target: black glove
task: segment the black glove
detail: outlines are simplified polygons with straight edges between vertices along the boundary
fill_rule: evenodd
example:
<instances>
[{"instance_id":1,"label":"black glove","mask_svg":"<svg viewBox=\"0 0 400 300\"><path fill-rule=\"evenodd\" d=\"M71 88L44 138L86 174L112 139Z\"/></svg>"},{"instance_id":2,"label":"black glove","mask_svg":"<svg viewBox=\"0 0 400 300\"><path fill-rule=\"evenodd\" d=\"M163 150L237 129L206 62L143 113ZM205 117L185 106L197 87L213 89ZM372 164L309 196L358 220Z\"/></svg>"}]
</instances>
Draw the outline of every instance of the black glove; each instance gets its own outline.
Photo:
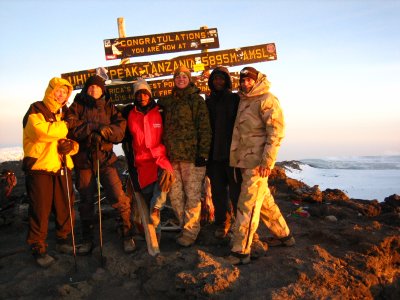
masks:
<instances>
[{"instance_id":1,"label":"black glove","mask_svg":"<svg viewBox=\"0 0 400 300\"><path fill-rule=\"evenodd\" d=\"M73 148L73 142L71 140L65 139L61 139L57 141L59 142L58 143L57 148L59 154L63 155L67 155Z\"/></svg>"},{"instance_id":2,"label":"black glove","mask_svg":"<svg viewBox=\"0 0 400 300\"><path fill-rule=\"evenodd\" d=\"M207 159L203 157L196 157L195 164L196 167L203 167L207 165Z\"/></svg>"},{"instance_id":3,"label":"black glove","mask_svg":"<svg viewBox=\"0 0 400 300\"><path fill-rule=\"evenodd\" d=\"M104 126L100 126L99 131L101 135L105 140L109 140L112 135L113 131L112 130L109 126L103 125Z\"/></svg>"},{"instance_id":4,"label":"black glove","mask_svg":"<svg viewBox=\"0 0 400 300\"><path fill-rule=\"evenodd\" d=\"M90 135L89 139L90 141L90 145L95 147L96 145L100 145L102 140L102 136L96 132L94 132Z\"/></svg>"}]
</instances>

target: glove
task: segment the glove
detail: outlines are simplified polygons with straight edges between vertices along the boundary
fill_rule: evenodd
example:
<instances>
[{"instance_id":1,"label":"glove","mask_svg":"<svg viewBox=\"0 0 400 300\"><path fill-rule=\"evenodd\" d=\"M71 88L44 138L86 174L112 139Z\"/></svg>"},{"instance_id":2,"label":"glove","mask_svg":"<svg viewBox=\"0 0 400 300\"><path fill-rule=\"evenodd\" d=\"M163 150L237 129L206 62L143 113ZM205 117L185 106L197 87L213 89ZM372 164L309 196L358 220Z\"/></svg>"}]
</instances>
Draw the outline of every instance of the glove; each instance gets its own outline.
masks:
<instances>
[{"instance_id":1,"label":"glove","mask_svg":"<svg viewBox=\"0 0 400 300\"><path fill-rule=\"evenodd\" d=\"M108 126L104 125L105 126L100 126L99 131L101 135L105 140L109 140L113 133L112 129Z\"/></svg>"},{"instance_id":2,"label":"glove","mask_svg":"<svg viewBox=\"0 0 400 300\"><path fill-rule=\"evenodd\" d=\"M65 139L61 139L57 141L59 142L58 143L57 148L59 154L63 155L67 155L73 148L73 142L71 140Z\"/></svg>"},{"instance_id":3,"label":"glove","mask_svg":"<svg viewBox=\"0 0 400 300\"><path fill-rule=\"evenodd\" d=\"M203 157L196 157L195 164L196 167L203 167L207 165L207 159Z\"/></svg>"},{"instance_id":4,"label":"glove","mask_svg":"<svg viewBox=\"0 0 400 300\"><path fill-rule=\"evenodd\" d=\"M90 136L89 138L91 146L93 146L100 145L102 140L102 136L96 132L93 132Z\"/></svg>"},{"instance_id":5,"label":"glove","mask_svg":"<svg viewBox=\"0 0 400 300\"><path fill-rule=\"evenodd\" d=\"M166 170L163 170L159 180L159 184L162 192L169 192L170 189L172 185L175 181L175 177L174 173Z\"/></svg>"}]
</instances>

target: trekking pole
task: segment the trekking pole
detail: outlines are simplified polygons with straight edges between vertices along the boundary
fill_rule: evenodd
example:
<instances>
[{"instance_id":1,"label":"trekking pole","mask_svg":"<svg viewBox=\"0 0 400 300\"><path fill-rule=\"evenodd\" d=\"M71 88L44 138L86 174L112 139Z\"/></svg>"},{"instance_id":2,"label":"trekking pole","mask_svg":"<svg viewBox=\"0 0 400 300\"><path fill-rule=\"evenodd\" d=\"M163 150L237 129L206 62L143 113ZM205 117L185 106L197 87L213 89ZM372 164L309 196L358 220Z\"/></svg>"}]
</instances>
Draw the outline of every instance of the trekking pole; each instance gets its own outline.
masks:
<instances>
[{"instance_id":1,"label":"trekking pole","mask_svg":"<svg viewBox=\"0 0 400 300\"><path fill-rule=\"evenodd\" d=\"M98 199L98 204L99 224L99 233L100 249L100 253L101 265L102 269L104 267L103 262L103 248L102 229L102 221L101 204L101 200L100 181L100 168L99 155L98 157L99 151L99 143L96 143L96 149L97 155L96 159L97 167L97 179Z\"/></svg>"},{"instance_id":2,"label":"trekking pole","mask_svg":"<svg viewBox=\"0 0 400 300\"><path fill-rule=\"evenodd\" d=\"M72 209L70 193L69 186L68 174L68 170L66 160L66 155L63 156L63 161L65 172L66 180L67 198L69 209L69 214L71 230L72 244L73 250L74 264L75 268L75 272L77 272L76 250L75 238L73 221L72 218Z\"/></svg>"}]
</instances>

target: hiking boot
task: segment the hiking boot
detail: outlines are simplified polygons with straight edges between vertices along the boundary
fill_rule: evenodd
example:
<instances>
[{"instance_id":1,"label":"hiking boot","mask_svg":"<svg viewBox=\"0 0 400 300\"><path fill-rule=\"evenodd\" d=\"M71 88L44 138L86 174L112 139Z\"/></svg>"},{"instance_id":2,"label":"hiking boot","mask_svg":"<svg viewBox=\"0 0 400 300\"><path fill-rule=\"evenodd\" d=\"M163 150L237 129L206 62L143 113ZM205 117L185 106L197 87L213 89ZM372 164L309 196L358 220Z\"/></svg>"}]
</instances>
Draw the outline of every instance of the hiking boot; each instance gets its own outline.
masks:
<instances>
[{"instance_id":1,"label":"hiking boot","mask_svg":"<svg viewBox=\"0 0 400 300\"><path fill-rule=\"evenodd\" d=\"M248 254L242 254L234 252L230 252L232 253L227 257L224 258L225 261L233 265L240 265L249 264L251 260L250 255Z\"/></svg>"},{"instance_id":2,"label":"hiking boot","mask_svg":"<svg viewBox=\"0 0 400 300\"><path fill-rule=\"evenodd\" d=\"M48 268L49 266L55 262L55 259L51 256L47 254L46 248L46 244L35 243L30 246L31 248L32 254L34 258L38 265L44 268Z\"/></svg>"},{"instance_id":3,"label":"hiking boot","mask_svg":"<svg viewBox=\"0 0 400 300\"><path fill-rule=\"evenodd\" d=\"M55 261L55 259L51 256L46 253L35 253L34 256L35 259L37 264L41 267L43 268L47 268L52 265Z\"/></svg>"},{"instance_id":4,"label":"hiking boot","mask_svg":"<svg viewBox=\"0 0 400 300\"><path fill-rule=\"evenodd\" d=\"M74 253L74 249L70 240L66 239L58 239L56 243L56 251L60 253L68 254L72 254Z\"/></svg>"},{"instance_id":5,"label":"hiking boot","mask_svg":"<svg viewBox=\"0 0 400 300\"><path fill-rule=\"evenodd\" d=\"M157 208L153 208L151 213L150 216L150 221L154 226L156 229L157 227L160 223L160 210Z\"/></svg>"},{"instance_id":6,"label":"hiking boot","mask_svg":"<svg viewBox=\"0 0 400 300\"><path fill-rule=\"evenodd\" d=\"M257 259L261 257L265 256L268 249L268 244L263 242L259 240L253 240L251 247L251 258L253 259Z\"/></svg>"},{"instance_id":7,"label":"hiking boot","mask_svg":"<svg viewBox=\"0 0 400 300\"><path fill-rule=\"evenodd\" d=\"M56 248L55 248L57 252L65 254L72 254L74 253L74 249L72 245L66 244L56 244Z\"/></svg>"},{"instance_id":8,"label":"hiking boot","mask_svg":"<svg viewBox=\"0 0 400 300\"><path fill-rule=\"evenodd\" d=\"M273 247L281 246L285 246L289 247L294 246L296 242L295 241L294 237L291 235L288 236L283 238L279 238L273 237L267 238L267 242L268 246Z\"/></svg>"},{"instance_id":9,"label":"hiking boot","mask_svg":"<svg viewBox=\"0 0 400 300\"><path fill-rule=\"evenodd\" d=\"M92 252L93 248L94 245L92 241L83 241L81 244L76 247L76 254L79 255L84 256L90 254Z\"/></svg>"},{"instance_id":10,"label":"hiking boot","mask_svg":"<svg viewBox=\"0 0 400 300\"><path fill-rule=\"evenodd\" d=\"M226 226L222 225L221 226L217 228L214 234L215 237L219 239L225 239L223 238L227 237L229 231L229 227L227 228Z\"/></svg>"},{"instance_id":11,"label":"hiking boot","mask_svg":"<svg viewBox=\"0 0 400 300\"><path fill-rule=\"evenodd\" d=\"M185 235L183 235L179 236L176 240L176 242L180 245L184 247L188 247L194 244L195 242L195 240Z\"/></svg>"},{"instance_id":12,"label":"hiking boot","mask_svg":"<svg viewBox=\"0 0 400 300\"><path fill-rule=\"evenodd\" d=\"M123 248L125 253L131 253L135 251L136 250L136 246L134 241L133 238L125 238L123 242Z\"/></svg>"}]
</instances>

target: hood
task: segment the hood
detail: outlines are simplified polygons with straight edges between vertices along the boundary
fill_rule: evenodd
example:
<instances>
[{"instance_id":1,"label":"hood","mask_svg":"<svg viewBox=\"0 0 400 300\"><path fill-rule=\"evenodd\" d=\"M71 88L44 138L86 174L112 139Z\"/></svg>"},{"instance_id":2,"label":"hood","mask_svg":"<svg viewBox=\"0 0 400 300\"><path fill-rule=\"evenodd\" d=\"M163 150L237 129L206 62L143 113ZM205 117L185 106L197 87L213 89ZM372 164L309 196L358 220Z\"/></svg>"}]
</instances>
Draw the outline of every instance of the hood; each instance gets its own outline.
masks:
<instances>
[{"instance_id":1,"label":"hood","mask_svg":"<svg viewBox=\"0 0 400 300\"><path fill-rule=\"evenodd\" d=\"M267 80L266 75L259 72L258 75L257 82L256 80L255 84L251 90L247 93L245 93L239 88L238 94L242 97L248 98L251 97L255 97L264 94L268 93L270 88L270 82Z\"/></svg>"},{"instance_id":2,"label":"hood","mask_svg":"<svg viewBox=\"0 0 400 300\"><path fill-rule=\"evenodd\" d=\"M73 90L73 86L66 80L62 78L59 78L55 77L50 80L43 99L44 104L46 105L51 112L55 113L62 107L66 104ZM68 89L68 94L64 103L58 103L55 99L54 94L54 90L61 87L65 85Z\"/></svg>"},{"instance_id":3,"label":"hood","mask_svg":"<svg viewBox=\"0 0 400 300\"><path fill-rule=\"evenodd\" d=\"M232 88L232 82L230 74L227 68L223 67L216 67L212 72L208 80L208 85L211 91L214 91L213 80L216 75L223 75L225 79L226 86L226 90L231 90Z\"/></svg>"}]
</instances>

